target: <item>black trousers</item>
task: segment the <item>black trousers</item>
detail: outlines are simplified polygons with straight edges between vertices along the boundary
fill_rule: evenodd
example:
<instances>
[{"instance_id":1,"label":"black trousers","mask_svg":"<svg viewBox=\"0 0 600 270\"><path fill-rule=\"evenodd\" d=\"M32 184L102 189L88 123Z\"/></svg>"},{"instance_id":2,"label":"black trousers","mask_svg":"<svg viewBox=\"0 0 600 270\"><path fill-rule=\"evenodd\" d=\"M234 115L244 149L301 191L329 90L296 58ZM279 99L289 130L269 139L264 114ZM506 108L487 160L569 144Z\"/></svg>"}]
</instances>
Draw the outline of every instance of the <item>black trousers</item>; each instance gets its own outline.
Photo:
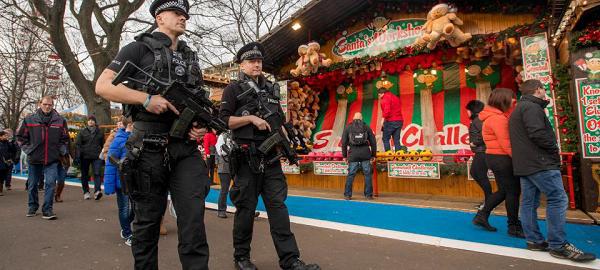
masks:
<instances>
[{"instance_id":1,"label":"black trousers","mask_svg":"<svg viewBox=\"0 0 600 270\"><path fill-rule=\"evenodd\" d=\"M209 181L202 157L195 143L186 143L182 141L169 142L167 149L169 166L165 166L165 151L143 150L136 164L137 170L134 174L133 191L130 195L135 216L132 226L133 231L132 250L135 262L135 269L142 270L151 270L158 269L158 247L160 224L167 205L167 192L170 192L172 201L177 215L178 236L179 242L178 251L183 270L203 270L208 269L209 249L207 242L204 222L205 198L209 191ZM138 142L142 139L143 133L134 131L127 143L129 152L134 143Z\"/></svg>"},{"instance_id":2,"label":"black trousers","mask_svg":"<svg viewBox=\"0 0 600 270\"><path fill-rule=\"evenodd\" d=\"M482 153L476 152L471 165L470 169L470 173L473 178L481 188L484 194L484 202L487 201L492 193L492 188L487 174L488 170L488 167L486 163L486 154Z\"/></svg>"},{"instance_id":3,"label":"black trousers","mask_svg":"<svg viewBox=\"0 0 600 270\"><path fill-rule=\"evenodd\" d=\"M233 185L230 191L230 197L236 208L233 231L234 257L236 259L245 257L250 258L251 245L255 212L259 195L261 195L267 211L272 239L279 258L279 263L280 267L285 269L291 266L300 255L294 235L291 231L289 215L287 207L284 202L287 197L288 188L287 183L279 162L273 164L265 167L264 173L254 174L246 162L237 167Z\"/></svg>"},{"instance_id":4,"label":"black trousers","mask_svg":"<svg viewBox=\"0 0 600 270\"><path fill-rule=\"evenodd\" d=\"M89 182L90 174L89 176L90 169L90 165L94 176L94 192L101 191L101 185L102 181L101 174L101 168L103 164L103 161L99 159L88 159L82 158L80 162L81 168L81 179L83 192L85 193L89 192Z\"/></svg>"},{"instance_id":5,"label":"black trousers","mask_svg":"<svg viewBox=\"0 0 600 270\"><path fill-rule=\"evenodd\" d=\"M215 162L215 156L213 155L209 155L209 157L207 157L206 162L208 170L208 174L209 180L210 180L212 184L214 180Z\"/></svg>"},{"instance_id":6,"label":"black trousers","mask_svg":"<svg viewBox=\"0 0 600 270\"><path fill-rule=\"evenodd\" d=\"M492 194L486 202L483 211L490 212L504 200L508 218L508 225L514 225L519 224L518 212L519 210L520 184L520 178L513 175L512 159L507 155L498 155L486 154L486 158L487 164L493 172L498 188L496 192Z\"/></svg>"},{"instance_id":7,"label":"black trousers","mask_svg":"<svg viewBox=\"0 0 600 270\"><path fill-rule=\"evenodd\" d=\"M218 200L218 211L226 211L227 209L227 195L229 191L230 188L231 178L229 173L219 173L220 185L221 186L220 193Z\"/></svg>"}]
</instances>

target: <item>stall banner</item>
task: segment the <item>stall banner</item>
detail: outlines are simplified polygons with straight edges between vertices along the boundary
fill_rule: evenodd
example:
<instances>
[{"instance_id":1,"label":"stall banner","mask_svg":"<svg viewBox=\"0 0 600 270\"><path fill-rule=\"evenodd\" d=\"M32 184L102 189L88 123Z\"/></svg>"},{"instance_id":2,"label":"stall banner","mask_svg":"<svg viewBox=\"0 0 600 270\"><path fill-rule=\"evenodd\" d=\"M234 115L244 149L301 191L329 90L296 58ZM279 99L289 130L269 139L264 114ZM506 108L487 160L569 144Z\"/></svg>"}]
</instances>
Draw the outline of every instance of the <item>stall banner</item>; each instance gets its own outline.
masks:
<instances>
[{"instance_id":1,"label":"stall banner","mask_svg":"<svg viewBox=\"0 0 600 270\"><path fill-rule=\"evenodd\" d=\"M285 115L287 116L288 106L288 91L287 87L288 81L286 80L284 81L278 81L277 83L279 84L280 92L280 104Z\"/></svg>"},{"instance_id":2,"label":"stall banner","mask_svg":"<svg viewBox=\"0 0 600 270\"><path fill-rule=\"evenodd\" d=\"M394 178L410 178L433 179L440 179L440 162L411 162L393 161L388 163L388 176Z\"/></svg>"},{"instance_id":3,"label":"stall banner","mask_svg":"<svg viewBox=\"0 0 600 270\"><path fill-rule=\"evenodd\" d=\"M368 27L350 34L345 31L343 36L336 40L332 49L333 54L346 59L367 56L367 55L374 56L384 52L394 50L408 46L414 43L417 38L421 36L426 20L418 18L416 19L404 19L392 21L383 17L377 17L374 22L369 24Z\"/></svg>"},{"instance_id":4,"label":"stall banner","mask_svg":"<svg viewBox=\"0 0 600 270\"><path fill-rule=\"evenodd\" d=\"M552 75L549 48L547 40L547 35L545 32L534 35L521 37L521 46L523 61L523 71L524 73L523 80L536 79L540 80L545 87L547 96L551 97L550 103L546 108L546 114L550 120L552 127L555 128L555 133L559 134L557 128L557 120L554 113L555 107L554 103L555 97L552 87ZM558 144L560 147L560 139L557 135Z\"/></svg>"},{"instance_id":5,"label":"stall banner","mask_svg":"<svg viewBox=\"0 0 600 270\"><path fill-rule=\"evenodd\" d=\"M300 174L300 169L298 165L291 165L287 162L281 162L282 170L284 174Z\"/></svg>"},{"instance_id":6,"label":"stall banner","mask_svg":"<svg viewBox=\"0 0 600 270\"><path fill-rule=\"evenodd\" d=\"M323 175L342 176L346 176L348 173L348 163L344 161L313 161L314 175Z\"/></svg>"},{"instance_id":7,"label":"stall banner","mask_svg":"<svg viewBox=\"0 0 600 270\"><path fill-rule=\"evenodd\" d=\"M470 172L472 164L472 162L471 160L467 162L467 179L470 180L474 180ZM494 181L495 177L491 169L488 169L487 175L490 181Z\"/></svg>"},{"instance_id":8,"label":"stall banner","mask_svg":"<svg viewBox=\"0 0 600 270\"><path fill-rule=\"evenodd\" d=\"M489 82L491 87L502 87L516 90L513 68L506 65L493 65L487 60L476 63L485 69L487 75L474 78L466 73L467 65L463 64L449 64L439 67L436 73L437 78L432 86L432 109L437 132L435 140L441 151L448 152L455 152L460 149L469 149L468 130L470 120L465 107L468 102L476 98L475 79L483 79ZM324 89L320 92L320 109L316 122L316 127L313 131L313 152L333 152L341 150L341 137L343 130L352 120L353 115L358 112L362 113L363 120L371 129L375 133L378 151L383 151L382 136L382 130L383 119L376 88L378 78L371 81L367 81L353 85L353 94L342 97L336 93L337 86ZM426 71L425 70L403 70L396 74L388 74L387 78L392 84L391 92L400 97L403 123L399 142L410 150L421 150L425 149L422 131L422 120L421 91L428 86L419 82L418 77Z\"/></svg>"},{"instance_id":9,"label":"stall banner","mask_svg":"<svg viewBox=\"0 0 600 270\"><path fill-rule=\"evenodd\" d=\"M591 81L587 78L583 79L581 78L575 80L576 86L577 101L578 107L579 123L583 158L600 158L600 81Z\"/></svg>"}]
</instances>

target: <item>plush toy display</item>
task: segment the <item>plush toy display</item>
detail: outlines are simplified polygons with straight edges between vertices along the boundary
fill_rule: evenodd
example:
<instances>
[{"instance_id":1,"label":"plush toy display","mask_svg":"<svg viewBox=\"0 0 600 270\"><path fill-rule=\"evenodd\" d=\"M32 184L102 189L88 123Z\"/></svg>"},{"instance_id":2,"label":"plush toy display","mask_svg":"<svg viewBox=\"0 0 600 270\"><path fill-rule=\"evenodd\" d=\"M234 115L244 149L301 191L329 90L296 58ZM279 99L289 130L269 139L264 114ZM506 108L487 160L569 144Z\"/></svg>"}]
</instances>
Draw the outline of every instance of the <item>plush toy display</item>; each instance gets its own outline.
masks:
<instances>
[{"instance_id":1,"label":"plush toy display","mask_svg":"<svg viewBox=\"0 0 600 270\"><path fill-rule=\"evenodd\" d=\"M290 119L291 122L306 139L310 139L312 135L312 131L316 126L315 122L318 115L319 108L320 110L318 93L314 91L307 85L300 87L299 82L294 81L289 84L290 92L288 96L288 107Z\"/></svg>"},{"instance_id":2,"label":"plush toy display","mask_svg":"<svg viewBox=\"0 0 600 270\"><path fill-rule=\"evenodd\" d=\"M443 40L447 40L451 46L456 47L471 39L472 35L469 33L463 33L461 29L457 26L463 24L462 20L456 16L456 9L452 8L447 4L438 4L432 8L427 17L427 21L425 25L425 31L423 35L415 41L414 45L418 46L426 43L427 47L430 49L434 49L439 41Z\"/></svg>"},{"instance_id":3,"label":"plush toy display","mask_svg":"<svg viewBox=\"0 0 600 270\"><path fill-rule=\"evenodd\" d=\"M302 76L307 76L313 73L317 73L320 66L326 67L330 66L333 61L327 58L325 54L320 52L321 46L316 42L311 42L304 45L300 45L298 48L299 57L296 62L296 67L290 71L290 74L295 77Z\"/></svg>"}]
</instances>

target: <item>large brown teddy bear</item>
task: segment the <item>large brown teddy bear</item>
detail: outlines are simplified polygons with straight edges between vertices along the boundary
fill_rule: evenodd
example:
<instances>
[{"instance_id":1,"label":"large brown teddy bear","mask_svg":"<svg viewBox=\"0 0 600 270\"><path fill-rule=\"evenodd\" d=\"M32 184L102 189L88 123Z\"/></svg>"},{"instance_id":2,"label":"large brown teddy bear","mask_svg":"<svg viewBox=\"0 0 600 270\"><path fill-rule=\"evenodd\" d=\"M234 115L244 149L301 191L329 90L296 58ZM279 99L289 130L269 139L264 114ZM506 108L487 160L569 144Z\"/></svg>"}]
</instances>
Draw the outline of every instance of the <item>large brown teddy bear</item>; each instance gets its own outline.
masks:
<instances>
[{"instance_id":1,"label":"large brown teddy bear","mask_svg":"<svg viewBox=\"0 0 600 270\"><path fill-rule=\"evenodd\" d=\"M443 38L447 40L451 46L456 47L472 38L471 34L467 33L464 33L456 26L464 24L461 19L457 17L454 9L450 9L449 5L445 4L439 4L434 6L428 14L425 26L427 37L422 39L428 40L427 47L431 50L435 48L438 42Z\"/></svg>"},{"instance_id":2,"label":"large brown teddy bear","mask_svg":"<svg viewBox=\"0 0 600 270\"><path fill-rule=\"evenodd\" d=\"M292 76L296 77L300 75L308 75L309 71L308 64L309 66L309 57L307 56L308 50L308 46L306 45L302 45L298 47L298 51L299 57L297 61L296 62L296 68L291 70L290 72Z\"/></svg>"},{"instance_id":3,"label":"large brown teddy bear","mask_svg":"<svg viewBox=\"0 0 600 270\"><path fill-rule=\"evenodd\" d=\"M331 59L327 59L325 54L324 53L320 53L320 47L319 43L315 42L312 42L308 43L308 50L307 54L309 58L310 65L312 69L311 71L312 73L316 73L317 72L319 67L322 66L327 67L331 65L332 61Z\"/></svg>"}]
</instances>

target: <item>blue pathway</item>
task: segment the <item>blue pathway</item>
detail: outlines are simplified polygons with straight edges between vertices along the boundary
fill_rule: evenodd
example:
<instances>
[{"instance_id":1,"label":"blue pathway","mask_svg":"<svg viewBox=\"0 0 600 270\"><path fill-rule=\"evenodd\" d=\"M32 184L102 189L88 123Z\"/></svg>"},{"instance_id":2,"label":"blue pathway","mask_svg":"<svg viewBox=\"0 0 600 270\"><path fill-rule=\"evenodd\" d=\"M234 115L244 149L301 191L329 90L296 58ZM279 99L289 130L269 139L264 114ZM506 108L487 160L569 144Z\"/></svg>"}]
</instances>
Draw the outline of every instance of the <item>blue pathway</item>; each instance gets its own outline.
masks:
<instances>
[{"instance_id":1,"label":"blue pathway","mask_svg":"<svg viewBox=\"0 0 600 270\"><path fill-rule=\"evenodd\" d=\"M470 224L474 214L458 211L422 208L367 202L338 200L293 196L289 196L286 201L290 214L295 216L383 229L474 242L520 248L525 246L524 240L507 236L506 216L490 216L490 223L499 229L497 233L487 232ZM583 250L600 254L600 226L593 225L567 224L567 239ZM212 189L205 201L217 204L219 190ZM546 235L545 221L539 221L542 232ZM265 211L264 204L259 200L258 210ZM70 178L66 181L73 183L80 183L78 179ZM229 199L227 204L232 205Z\"/></svg>"}]
</instances>

